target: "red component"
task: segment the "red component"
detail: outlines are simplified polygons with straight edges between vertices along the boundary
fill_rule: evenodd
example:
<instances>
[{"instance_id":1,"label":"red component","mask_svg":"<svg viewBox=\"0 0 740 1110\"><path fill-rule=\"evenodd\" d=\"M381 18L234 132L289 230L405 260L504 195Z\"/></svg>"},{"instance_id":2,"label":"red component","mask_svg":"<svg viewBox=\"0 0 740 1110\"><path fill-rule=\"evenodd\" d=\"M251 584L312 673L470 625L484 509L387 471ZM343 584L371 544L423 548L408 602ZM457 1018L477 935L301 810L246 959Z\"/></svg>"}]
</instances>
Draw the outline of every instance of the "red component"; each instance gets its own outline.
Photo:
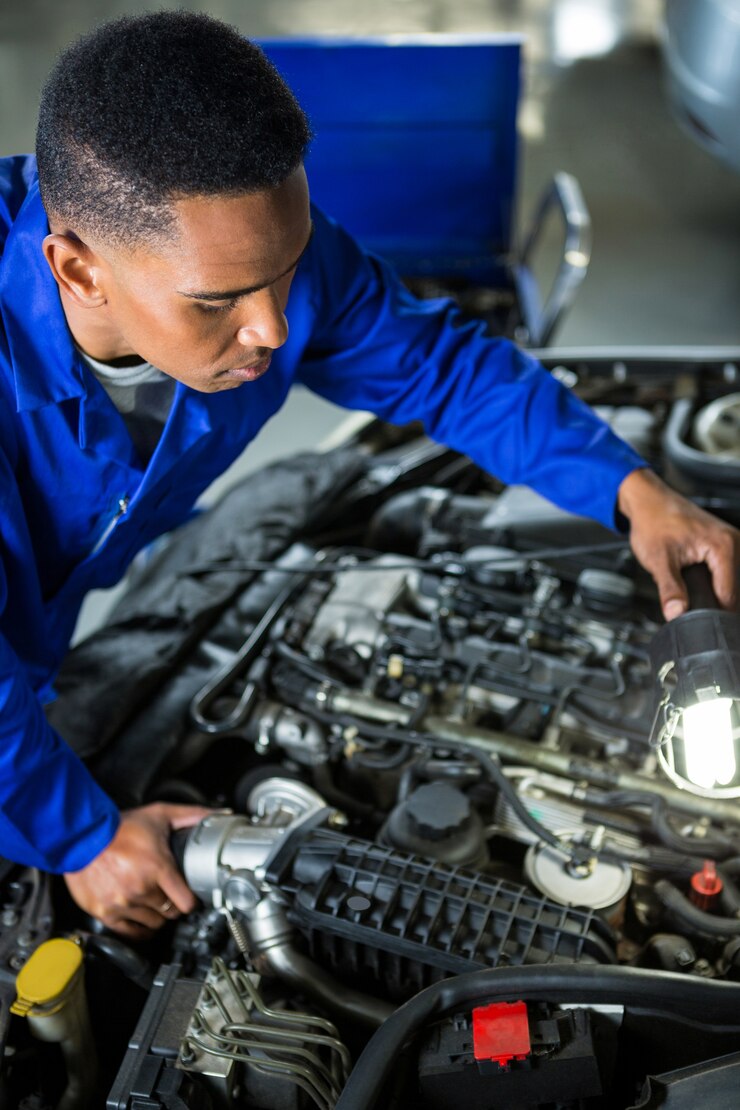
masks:
<instances>
[{"instance_id":1,"label":"red component","mask_svg":"<svg viewBox=\"0 0 740 1110\"><path fill-rule=\"evenodd\" d=\"M475 1059L479 1061L493 1061L504 1067L514 1059L521 1060L527 1057L531 1050L527 1010L525 1002L520 1001L512 1003L497 1003L473 1009L473 1045Z\"/></svg>"},{"instance_id":2,"label":"red component","mask_svg":"<svg viewBox=\"0 0 740 1110\"><path fill-rule=\"evenodd\" d=\"M704 862L702 870L693 874L690 881L690 901L700 909L707 912L716 906L723 887L722 879L717 875L715 862L708 860Z\"/></svg>"}]
</instances>

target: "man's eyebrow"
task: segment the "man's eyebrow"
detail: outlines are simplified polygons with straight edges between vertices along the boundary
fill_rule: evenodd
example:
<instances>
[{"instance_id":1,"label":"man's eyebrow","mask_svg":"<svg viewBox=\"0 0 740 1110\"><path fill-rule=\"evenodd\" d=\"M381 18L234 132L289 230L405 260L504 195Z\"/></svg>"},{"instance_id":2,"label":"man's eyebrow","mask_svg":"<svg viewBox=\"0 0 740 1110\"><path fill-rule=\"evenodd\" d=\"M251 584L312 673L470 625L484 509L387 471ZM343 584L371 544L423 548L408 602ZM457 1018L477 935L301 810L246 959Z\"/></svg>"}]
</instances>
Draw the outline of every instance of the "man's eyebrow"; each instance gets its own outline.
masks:
<instances>
[{"instance_id":1,"label":"man's eyebrow","mask_svg":"<svg viewBox=\"0 0 740 1110\"><path fill-rule=\"evenodd\" d=\"M314 231L314 225L312 221L307 242L296 261L283 272L270 280L259 284L234 290L220 291L204 291L190 292L178 291L181 296L190 299L212 301L231 300L257 292L273 284L296 268L304 255L312 239Z\"/></svg>"}]
</instances>

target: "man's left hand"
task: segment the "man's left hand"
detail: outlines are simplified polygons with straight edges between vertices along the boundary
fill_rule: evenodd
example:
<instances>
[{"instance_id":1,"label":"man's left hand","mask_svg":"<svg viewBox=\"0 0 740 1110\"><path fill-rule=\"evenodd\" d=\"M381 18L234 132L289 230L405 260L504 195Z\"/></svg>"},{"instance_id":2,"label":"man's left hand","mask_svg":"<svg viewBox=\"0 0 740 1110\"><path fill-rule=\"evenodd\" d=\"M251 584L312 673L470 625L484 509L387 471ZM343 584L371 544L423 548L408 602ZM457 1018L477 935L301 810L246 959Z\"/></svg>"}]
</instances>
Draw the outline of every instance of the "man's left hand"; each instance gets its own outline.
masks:
<instances>
[{"instance_id":1,"label":"man's left hand","mask_svg":"<svg viewBox=\"0 0 740 1110\"><path fill-rule=\"evenodd\" d=\"M630 523L630 543L636 557L655 579L664 617L670 621L688 609L688 595L680 569L693 564L706 563L712 576L714 590L721 607L734 610L737 605L737 574L740 563L740 532L692 503L671 489L648 469L632 471L623 481L618 491L618 508Z\"/></svg>"}]
</instances>

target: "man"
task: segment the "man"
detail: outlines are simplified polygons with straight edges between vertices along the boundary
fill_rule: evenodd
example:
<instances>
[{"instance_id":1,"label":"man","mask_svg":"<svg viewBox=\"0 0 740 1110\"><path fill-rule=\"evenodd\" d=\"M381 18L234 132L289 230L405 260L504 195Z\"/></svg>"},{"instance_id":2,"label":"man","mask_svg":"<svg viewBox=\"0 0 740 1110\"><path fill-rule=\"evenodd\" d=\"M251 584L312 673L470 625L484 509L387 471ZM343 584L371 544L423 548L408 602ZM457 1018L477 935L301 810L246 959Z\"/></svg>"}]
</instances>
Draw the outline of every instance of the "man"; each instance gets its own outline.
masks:
<instances>
[{"instance_id":1,"label":"man","mask_svg":"<svg viewBox=\"0 0 740 1110\"><path fill-rule=\"evenodd\" d=\"M627 517L634 551L656 580L667 619L687 605L679 567L706 560L722 604L733 605L738 534L669 491L595 415L508 341L487 340L475 325L462 326L449 304L415 302L381 260L366 256L346 234L311 205L302 161L311 134L299 105L257 48L215 20L182 12L163 12L108 24L70 48L55 67L42 96L37 143L38 175L32 158L5 159L0 176L0 239L5 238L0 289L3 328L0 349L0 683L0 852L11 859L63 873L78 904L124 934L142 936L194 902L166 847L170 831L201 819L198 807L150 806L121 815L45 719L43 710L85 592L117 581L138 549L183 521L199 494L242 450L299 381L341 405L368 410L399 423L420 418L434 438L465 452L505 481L526 481L565 508L589 514L609 526Z\"/></svg>"}]
</instances>

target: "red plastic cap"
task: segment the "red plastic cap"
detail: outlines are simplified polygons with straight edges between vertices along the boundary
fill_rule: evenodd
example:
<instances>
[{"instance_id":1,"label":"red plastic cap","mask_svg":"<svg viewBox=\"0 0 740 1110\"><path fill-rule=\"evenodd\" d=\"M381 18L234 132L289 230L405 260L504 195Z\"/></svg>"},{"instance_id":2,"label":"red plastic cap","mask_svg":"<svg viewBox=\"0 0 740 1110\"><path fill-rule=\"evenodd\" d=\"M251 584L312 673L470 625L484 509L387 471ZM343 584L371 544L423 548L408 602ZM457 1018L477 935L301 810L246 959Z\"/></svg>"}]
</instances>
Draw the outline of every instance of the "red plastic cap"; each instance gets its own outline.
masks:
<instances>
[{"instance_id":1,"label":"red plastic cap","mask_svg":"<svg viewBox=\"0 0 740 1110\"><path fill-rule=\"evenodd\" d=\"M691 876L689 896L692 903L703 911L710 911L716 908L723 885L721 878L717 874L716 867L713 861L705 861L702 870L695 873Z\"/></svg>"},{"instance_id":2,"label":"red plastic cap","mask_svg":"<svg viewBox=\"0 0 740 1110\"><path fill-rule=\"evenodd\" d=\"M697 894L708 896L719 894L722 890L723 886L722 881L718 875L713 861L705 861L702 870L694 874L691 879L691 887Z\"/></svg>"},{"instance_id":3,"label":"red plastic cap","mask_svg":"<svg viewBox=\"0 0 740 1110\"><path fill-rule=\"evenodd\" d=\"M479 1061L493 1061L502 1066L508 1065L513 1059L522 1060L530 1054L531 1048L527 1009L525 1002L520 1001L512 1003L497 1003L473 1009L473 1045L475 1059Z\"/></svg>"}]
</instances>

